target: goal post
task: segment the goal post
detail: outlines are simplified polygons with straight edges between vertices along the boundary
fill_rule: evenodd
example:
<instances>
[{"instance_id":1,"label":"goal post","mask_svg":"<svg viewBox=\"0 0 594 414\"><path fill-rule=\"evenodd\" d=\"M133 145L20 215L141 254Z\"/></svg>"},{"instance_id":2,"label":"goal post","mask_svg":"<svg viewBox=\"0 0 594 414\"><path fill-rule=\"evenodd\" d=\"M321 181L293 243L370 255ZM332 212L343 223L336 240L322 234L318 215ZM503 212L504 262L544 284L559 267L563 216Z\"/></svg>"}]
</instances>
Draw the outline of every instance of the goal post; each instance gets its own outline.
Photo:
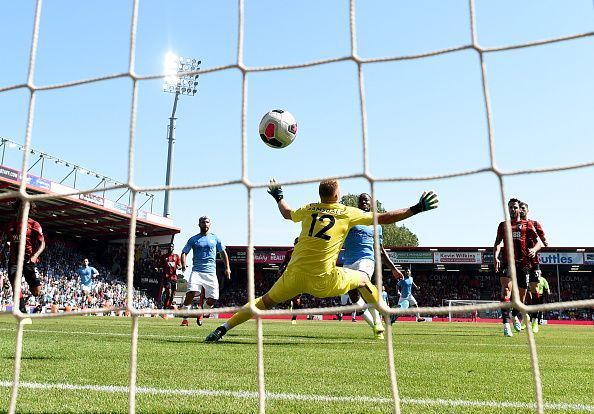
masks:
<instances>
[{"instance_id":1,"label":"goal post","mask_svg":"<svg viewBox=\"0 0 594 414\"><path fill-rule=\"evenodd\" d=\"M452 311L452 307L459 306L463 306L483 304L496 304L500 301L480 300L473 300L451 299L442 299L442 306L448 306L448 322L452 322L452 318L457 318L455 317L472 319L474 311L476 316L485 319L496 319L501 317L500 309L469 309L463 312L457 311Z\"/></svg>"}]
</instances>

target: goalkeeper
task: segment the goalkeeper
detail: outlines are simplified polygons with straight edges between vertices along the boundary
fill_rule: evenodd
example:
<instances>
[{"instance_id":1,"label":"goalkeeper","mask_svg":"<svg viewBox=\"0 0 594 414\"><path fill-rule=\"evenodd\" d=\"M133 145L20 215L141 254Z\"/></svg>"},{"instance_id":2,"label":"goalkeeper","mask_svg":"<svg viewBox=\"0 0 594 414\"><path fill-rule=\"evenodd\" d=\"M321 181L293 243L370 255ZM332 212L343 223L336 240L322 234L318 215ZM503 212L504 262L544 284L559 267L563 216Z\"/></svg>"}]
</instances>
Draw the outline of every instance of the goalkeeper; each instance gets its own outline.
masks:
<instances>
[{"instance_id":1,"label":"goalkeeper","mask_svg":"<svg viewBox=\"0 0 594 414\"><path fill-rule=\"evenodd\" d=\"M265 295L255 299L254 304L257 309L271 309L277 304L288 300L301 293L307 293L319 298L339 296L353 289L358 289L364 300L370 305L375 305L379 299L379 293L366 274L360 271L337 267L336 262L342 245L350 229L356 225L371 225L373 221L373 213L340 204L340 188L337 180L323 180L319 186L320 202L306 205L296 210L292 209L284 198L282 187L273 179L270 183L268 191L277 203L279 211L283 218L301 223L301 232L291 260L286 270ZM400 221L422 212L437 208L438 200L436 193L431 191L423 193L418 203L410 207L377 214L378 224L388 224ZM206 337L204 342L217 342L231 329L251 318L253 314L248 304Z\"/></svg>"}]
</instances>

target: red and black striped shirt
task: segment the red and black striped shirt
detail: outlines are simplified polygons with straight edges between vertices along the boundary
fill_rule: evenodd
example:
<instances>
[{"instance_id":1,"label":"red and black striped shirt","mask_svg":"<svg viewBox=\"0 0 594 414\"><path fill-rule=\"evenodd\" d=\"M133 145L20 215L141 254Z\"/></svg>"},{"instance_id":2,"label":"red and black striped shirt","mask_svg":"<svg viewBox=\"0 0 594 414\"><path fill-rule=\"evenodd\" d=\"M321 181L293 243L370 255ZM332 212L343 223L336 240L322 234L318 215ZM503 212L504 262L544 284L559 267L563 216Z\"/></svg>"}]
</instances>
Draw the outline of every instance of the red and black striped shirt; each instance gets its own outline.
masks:
<instances>
[{"instance_id":1,"label":"red and black striped shirt","mask_svg":"<svg viewBox=\"0 0 594 414\"><path fill-rule=\"evenodd\" d=\"M164 270L164 276L165 280L177 281L177 270L181 265L181 260L178 254L173 253L171 254L166 254L161 257L163 272Z\"/></svg>"},{"instance_id":2,"label":"red and black striped shirt","mask_svg":"<svg viewBox=\"0 0 594 414\"><path fill-rule=\"evenodd\" d=\"M538 233L533 221L529 220L519 220L515 221L511 220L511 226L514 256L516 264L524 266L531 267L538 264L538 259L537 255L531 259L528 254L528 250L534 247L538 241ZM497 239L502 239L504 242L504 248L502 252L502 261L504 264L508 263L507 256L507 248L505 245L505 221L499 224L497 231Z\"/></svg>"},{"instance_id":3,"label":"red and black striped shirt","mask_svg":"<svg viewBox=\"0 0 594 414\"><path fill-rule=\"evenodd\" d=\"M26 263L28 262L33 254L33 252L37 250L44 239L43 232L40 224L36 221L30 218L27 221L27 227L25 237L25 254L24 258ZM7 236L8 240L10 243L10 259L9 263L13 265L17 264L18 251L20 242L20 223L15 219L7 223L4 232Z\"/></svg>"}]
</instances>

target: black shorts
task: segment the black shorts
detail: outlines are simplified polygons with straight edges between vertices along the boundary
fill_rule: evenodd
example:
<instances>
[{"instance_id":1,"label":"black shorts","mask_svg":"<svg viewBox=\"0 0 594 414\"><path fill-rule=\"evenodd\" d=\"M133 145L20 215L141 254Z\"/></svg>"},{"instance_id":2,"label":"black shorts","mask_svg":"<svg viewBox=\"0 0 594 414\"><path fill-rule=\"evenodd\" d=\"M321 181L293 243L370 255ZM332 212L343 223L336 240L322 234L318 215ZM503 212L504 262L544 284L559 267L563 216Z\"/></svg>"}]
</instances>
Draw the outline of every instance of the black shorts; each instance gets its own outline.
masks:
<instances>
[{"instance_id":1,"label":"black shorts","mask_svg":"<svg viewBox=\"0 0 594 414\"><path fill-rule=\"evenodd\" d=\"M539 277L541 276L541 272L542 273L539 265L535 265L530 269L529 280L530 283L538 283L539 281Z\"/></svg>"},{"instance_id":2,"label":"black shorts","mask_svg":"<svg viewBox=\"0 0 594 414\"><path fill-rule=\"evenodd\" d=\"M517 279L518 287L521 288L527 289L529 285L529 281L532 281L532 275L533 271L530 267L522 266L515 266ZM511 274L509 273L509 269L507 265L505 265L500 273L500 277L504 277L511 278ZM538 280L538 275L535 279Z\"/></svg>"},{"instance_id":3,"label":"black shorts","mask_svg":"<svg viewBox=\"0 0 594 414\"><path fill-rule=\"evenodd\" d=\"M177 291L177 281L173 280L165 280L164 284L164 288L167 289L169 289L173 291Z\"/></svg>"},{"instance_id":4,"label":"black shorts","mask_svg":"<svg viewBox=\"0 0 594 414\"><path fill-rule=\"evenodd\" d=\"M26 263L23 267L23 276L29 287L30 290L42 285L35 263ZM17 265L10 265L9 270L9 278L11 285L14 289L15 280L16 280Z\"/></svg>"}]
</instances>

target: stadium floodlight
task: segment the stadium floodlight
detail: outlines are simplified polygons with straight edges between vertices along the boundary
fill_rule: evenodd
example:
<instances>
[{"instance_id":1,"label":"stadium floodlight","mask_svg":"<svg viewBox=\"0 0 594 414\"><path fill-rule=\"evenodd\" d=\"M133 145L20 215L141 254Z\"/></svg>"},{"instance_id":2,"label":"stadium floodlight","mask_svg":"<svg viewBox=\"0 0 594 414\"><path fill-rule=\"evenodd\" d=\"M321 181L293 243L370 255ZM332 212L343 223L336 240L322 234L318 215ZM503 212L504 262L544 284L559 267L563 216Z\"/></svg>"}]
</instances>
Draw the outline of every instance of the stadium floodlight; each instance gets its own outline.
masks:
<instances>
[{"instance_id":1,"label":"stadium floodlight","mask_svg":"<svg viewBox=\"0 0 594 414\"><path fill-rule=\"evenodd\" d=\"M194 96L197 91L198 79L199 75L195 72L199 71L200 60L179 56L169 51L165 57L165 76L163 86L163 91L180 95Z\"/></svg>"},{"instance_id":2,"label":"stadium floodlight","mask_svg":"<svg viewBox=\"0 0 594 414\"><path fill-rule=\"evenodd\" d=\"M202 62L196 59L179 56L171 52L167 52L165 56L165 75L162 91L175 94L172 113L169 119L168 129L168 151L166 173L166 186L171 185L171 178L175 137L176 111L179 98L180 95L192 96L196 95L199 75L195 72L199 71L199 66ZM164 204L163 217L170 217L170 190L166 189L164 197Z\"/></svg>"}]
</instances>

